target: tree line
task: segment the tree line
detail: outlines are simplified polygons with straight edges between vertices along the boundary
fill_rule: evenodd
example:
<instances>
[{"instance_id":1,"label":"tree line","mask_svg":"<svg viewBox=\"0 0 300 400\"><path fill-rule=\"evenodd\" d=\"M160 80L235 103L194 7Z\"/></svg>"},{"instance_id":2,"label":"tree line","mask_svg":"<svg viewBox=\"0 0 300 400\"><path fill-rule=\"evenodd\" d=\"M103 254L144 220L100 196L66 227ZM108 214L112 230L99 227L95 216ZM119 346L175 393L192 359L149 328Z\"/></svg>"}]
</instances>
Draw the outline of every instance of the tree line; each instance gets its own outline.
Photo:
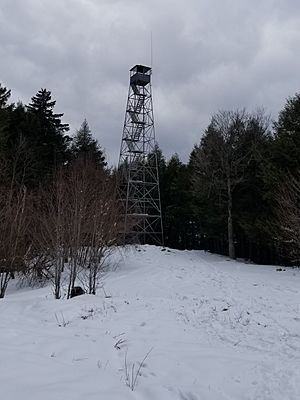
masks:
<instances>
[{"instance_id":1,"label":"tree line","mask_svg":"<svg viewBox=\"0 0 300 400\"><path fill-rule=\"evenodd\" d=\"M23 278L32 283L42 283L46 280L51 280L53 284L53 291L56 298L63 296L70 297L76 283L80 282L86 292L95 294L106 259L112 247L117 244L119 227L119 209L115 194L115 178L107 166L102 148L92 135L86 119L73 137L68 136L69 125L62 122L63 114L54 112L56 102L52 100L50 91L41 88L28 105L9 103L11 91L0 84L0 298L4 297L7 287L15 272L19 272Z\"/></svg>"},{"instance_id":2,"label":"tree line","mask_svg":"<svg viewBox=\"0 0 300 400\"><path fill-rule=\"evenodd\" d=\"M232 258L239 257L263 264L299 265L300 255L300 93L287 100L276 121L272 121L262 110L250 114L246 110L222 111L212 116L211 120L200 141L191 152L188 163L183 164L175 153L167 162L159 150L160 177L161 183L165 241L167 246L185 249L202 249L226 255Z\"/></svg>"},{"instance_id":3,"label":"tree line","mask_svg":"<svg viewBox=\"0 0 300 400\"><path fill-rule=\"evenodd\" d=\"M47 89L38 90L28 105L10 102L11 91L0 84L0 298L4 296L9 282L15 271L20 271L24 277L34 281L52 280L55 297L69 296L76 282L80 280L88 293L95 293L105 260L112 247L118 243L121 228L120 207L116 198L116 182L117 170L108 169L103 150L92 134L86 119L74 135L69 135L69 125L62 122L63 114L55 111L56 103ZM159 172L165 246L182 249L202 249L226 255L232 258L240 257L259 263L299 265L300 254L300 93L288 99L275 123L262 111L250 113L245 110L223 111L214 114L199 143L192 149L188 162L184 164L176 153L167 161L160 149L156 149Z\"/></svg>"}]
</instances>

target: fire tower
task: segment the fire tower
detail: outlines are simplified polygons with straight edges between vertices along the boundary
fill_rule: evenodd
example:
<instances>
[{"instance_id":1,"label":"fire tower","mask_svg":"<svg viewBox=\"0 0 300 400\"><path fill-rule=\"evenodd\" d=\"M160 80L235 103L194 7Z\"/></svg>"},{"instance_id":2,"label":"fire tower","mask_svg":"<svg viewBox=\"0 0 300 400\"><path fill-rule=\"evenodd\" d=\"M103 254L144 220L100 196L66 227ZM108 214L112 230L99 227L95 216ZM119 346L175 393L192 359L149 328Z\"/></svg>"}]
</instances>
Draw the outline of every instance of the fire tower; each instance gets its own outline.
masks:
<instances>
[{"instance_id":1,"label":"fire tower","mask_svg":"<svg viewBox=\"0 0 300 400\"><path fill-rule=\"evenodd\" d=\"M125 243L144 243L163 244L163 234L158 171L154 123L151 83L151 78L152 68L141 65L135 65L130 71L130 80L126 111L119 160L119 179L118 190L123 212L124 231L123 232Z\"/></svg>"}]
</instances>

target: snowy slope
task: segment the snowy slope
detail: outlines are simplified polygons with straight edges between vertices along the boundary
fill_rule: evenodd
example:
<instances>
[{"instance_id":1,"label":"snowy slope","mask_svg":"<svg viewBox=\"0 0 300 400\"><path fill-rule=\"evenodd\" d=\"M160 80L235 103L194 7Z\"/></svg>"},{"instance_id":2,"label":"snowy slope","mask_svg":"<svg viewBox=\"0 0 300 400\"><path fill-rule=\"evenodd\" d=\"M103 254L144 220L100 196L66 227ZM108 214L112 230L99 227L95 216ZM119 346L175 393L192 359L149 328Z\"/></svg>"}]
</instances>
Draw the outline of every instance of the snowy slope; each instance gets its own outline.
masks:
<instances>
[{"instance_id":1,"label":"snowy slope","mask_svg":"<svg viewBox=\"0 0 300 400\"><path fill-rule=\"evenodd\" d=\"M53 300L51 288L10 290L5 299L0 301L0 387L1 399L60 400L78 399L101 400L125 400L129 399L150 400L253 400L300 400L300 271L292 269L280 272L271 266L259 266L230 261L226 258L197 251L162 251L160 247L144 246L137 251L127 250L120 259L118 269L108 274L103 281L105 290L97 296L86 295L69 300ZM133 391L126 384L126 364L128 381L134 380L139 363L150 352L142 366Z\"/></svg>"}]
</instances>

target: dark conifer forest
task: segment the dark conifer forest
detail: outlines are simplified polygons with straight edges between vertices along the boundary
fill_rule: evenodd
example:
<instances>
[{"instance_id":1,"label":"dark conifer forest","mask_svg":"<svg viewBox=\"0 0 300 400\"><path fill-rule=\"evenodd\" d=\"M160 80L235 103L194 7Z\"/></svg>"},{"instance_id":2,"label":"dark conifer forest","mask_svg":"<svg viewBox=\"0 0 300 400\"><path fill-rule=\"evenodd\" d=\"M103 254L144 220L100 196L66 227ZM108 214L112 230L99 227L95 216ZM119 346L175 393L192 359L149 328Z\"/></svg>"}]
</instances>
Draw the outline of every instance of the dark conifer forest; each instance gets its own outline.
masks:
<instances>
[{"instance_id":1,"label":"dark conifer forest","mask_svg":"<svg viewBox=\"0 0 300 400\"><path fill-rule=\"evenodd\" d=\"M262 264L299 265L300 255L300 94L296 94L287 100L276 121L272 121L263 111L251 113L243 109L222 111L215 113L205 131L199 134L199 142L191 151L188 163L183 163L177 153L166 159L159 147L157 148L165 246L180 249L201 249ZM41 267L35 273L46 274L48 258L43 258L52 249L53 254L64 250L56 244L64 241L66 249L71 242L75 246L92 237L101 237L107 245L115 239L118 228L118 206L114 203L115 171L108 168L102 147L94 137L85 119L76 132L71 132L50 92L46 89L39 90L28 105L11 103L11 91L0 84L0 257L2 261L0 297L3 297L13 270L23 270L27 259L39 260ZM110 213L104 209L109 204Z\"/></svg>"}]
</instances>

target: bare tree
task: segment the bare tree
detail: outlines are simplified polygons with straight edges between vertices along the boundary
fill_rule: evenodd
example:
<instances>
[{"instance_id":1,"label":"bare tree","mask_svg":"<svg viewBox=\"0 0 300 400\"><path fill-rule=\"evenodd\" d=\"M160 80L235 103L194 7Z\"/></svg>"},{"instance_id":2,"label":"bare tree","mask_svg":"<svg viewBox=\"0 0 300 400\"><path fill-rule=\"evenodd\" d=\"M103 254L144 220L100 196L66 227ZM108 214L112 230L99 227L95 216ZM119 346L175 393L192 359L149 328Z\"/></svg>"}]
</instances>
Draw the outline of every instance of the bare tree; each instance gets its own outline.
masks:
<instances>
[{"instance_id":1,"label":"bare tree","mask_svg":"<svg viewBox=\"0 0 300 400\"><path fill-rule=\"evenodd\" d=\"M67 223L66 219L66 209L68 205L66 203L66 184L63 170L59 170L55 175L53 181L45 187L39 188L34 195L33 207L34 211L32 215L30 231L30 235L32 244L31 253L31 263L33 270L38 276L45 276L53 281L54 295L57 300L61 297L61 282L64 265L66 246L65 224Z\"/></svg>"},{"instance_id":2,"label":"bare tree","mask_svg":"<svg viewBox=\"0 0 300 400\"><path fill-rule=\"evenodd\" d=\"M88 282L88 292L92 294L96 293L97 280L102 269L103 263L111 248L117 243L118 231L119 212L113 183L109 174L101 168L99 168L93 163L83 159L78 159L71 167L69 173L68 190L69 208L70 212L69 219L68 243L70 259L69 266L70 276L68 288L68 298L79 274L81 278Z\"/></svg>"},{"instance_id":3,"label":"bare tree","mask_svg":"<svg viewBox=\"0 0 300 400\"><path fill-rule=\"evenodd\" d=\"M91 199L90 213L88 219L90 222L88 226L88 261L88 292L91 294L96 294L98 279L103 269L104 264L111 251L118 242L118 237L120 216L120 212L116 198L114 184L110 176L109 177L104 171L90 170L90 177L92 186L94 190Z\"/></svg>"},{"instance_id":4,"label":"bare tree","mask_svg":"<svg viewBox=\"0 0 300 400\"><path fill-rule=\"evenodd\" d=\"M0 218L1 222L0 227L0 298L4 297L10 278L13 276L14 272L23 268L24 268L24 261L26 254L27 247L26 238L27 225L26 204L26 188L22 188L13 190L4 188L0 188Z\"/></svg>"},{"instance_id":5,"label":"bare tree","mask_svg":"<svg viewBox=\"0 0 300 400\"><path fill-rule=\"evenodd\" d=\"M273 225L275 228L275 235L284 256L288 257L293 264L299 265L300 259L300 171L294 175L289 174L287 179L277 193L275 200L276 200L276 204L275 213L276 219Z\"/></svg>"},{"instance_id":6,"label":"bare tree","mask_svg":"<svg viewBox=\"0 0 300 400\"><path fill-rule=\"evenodd\" d=\"M27 189L23 183L27 165L27 158L26 158L24 142L21 137L14 155L11 160L3 159L0 160L0 298L4 298L9 281L15 272L25 268L25 259L29 249L27 238L28 228L28 214Z\"/></svg>"},{"instance_id":7,"label":"bare tree","mask_svg":"<svg viewBox=\"0 0 300 400\"><path fill-rule=\"evenodd\" d=\"M33 219L32 230L32 239L35 259L39 258L46 262L47 272L53 282L55 298L60 298L62 286L62 273L65 268L64 275L67 287L66 292L67 298L71 296L72 289L76 286L76 282L80 282L89 293L95 294L98 280L105 260L111 249L117 242L118 234L118 223L119 213L116 200L114 187L110 175L102 169L97 167L91 162L82 159L78 159L68 166L62 167L57 173L51 185L41 190L36 199L35 215Z\"/></svg>"}]
</instances>

